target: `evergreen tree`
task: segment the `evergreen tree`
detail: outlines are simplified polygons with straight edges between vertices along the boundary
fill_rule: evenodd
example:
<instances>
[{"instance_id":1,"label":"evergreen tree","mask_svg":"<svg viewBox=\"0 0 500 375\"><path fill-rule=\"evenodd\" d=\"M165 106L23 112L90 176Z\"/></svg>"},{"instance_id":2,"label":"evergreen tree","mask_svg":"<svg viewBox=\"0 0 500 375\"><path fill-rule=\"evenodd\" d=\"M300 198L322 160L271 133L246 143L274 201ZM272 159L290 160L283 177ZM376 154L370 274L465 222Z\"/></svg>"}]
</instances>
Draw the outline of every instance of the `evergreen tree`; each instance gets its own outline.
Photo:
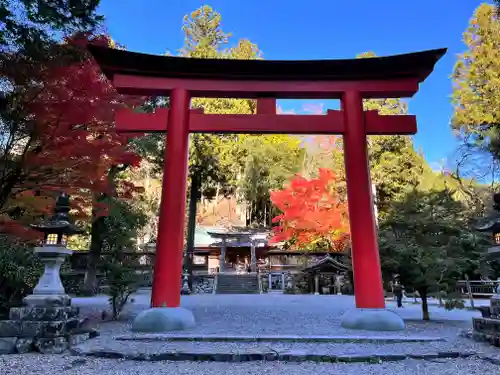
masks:
<instances>
[{"instance_id":1,"label":"evergreen tree","mask_svg":"<svg viewBox=\"0 0 500 375\"><path fill-rule=\"evenodd\" d=\"M384 272L386 281L392 279L392 275L399 274L402 284L409 290L418 291L422 301L423 320L430 320L427 302L427 297L438 294L451 297L456 280L463 278L464 274L472 274L478 271L484 249L488 243L487 239L473 229L464 206L453 198L452 190L438 190L424 192L416 190L407 194L404 200L393 204L390 214L381 222L379 234L380 238L380 252L382 268Z\"/></svg>"},{"instance_id":2,"label":"evergreen tree","mask_svg":"<svg viewBox=\"0 0 500 375\"><path fill-rule=\"evenodd\" d=\"M462 38L468 49L459 56L453 74L453 89L452 100L454 107L454 111L451 123L453 131L463 141L465 151L468 161L473 162L477 174L481 171L490 178L496 172L495 168L500 160L500 23L494 6L487 4L482 4L476 10Z\"/></svg>"},{"instance_id":3,"label":"evergreen tree","mask_svg":"<svg viewBox=\"0 0 500 375\"><path fill-rule=\"evenodd\" d=\"M220 197L235 194L237 188L241 188L240 196L248 205L251 213L249 219L266 224L274 216L268 190L281 188L284 181L299 170L292 165L299 165L300 143L297 138L283 135L192 134L191 138L190 157L190 179L196 174L203 196L216 199ZM230 34L223 31L221 24L222 20L221 15L209 6L202 6L184 18L183 30L185 35L184 46L180 51L183 56L199 58L262 59L262 55L257 45L246 39L241 39L234 46L230 45ZM256 110L256 100L217 98L197 98L192 100L192 107L201 108L208 114L254 114Z\"/></svg>"},{"instance_id":4,"label":"evergreen tree","mask_svg":"<svg viewBox=\"0 0 500 375\"><path fill-rule=\"evenodd\" d=\"M419 183L421 177L424 159L415 151L411 137L403 135L393 135L389 136L368 136L369 150L369 159L371 170L372 181L377 186L377 205L381 216L385 215L389 209L393 201L401 200L405 195L409 191L416 187ZM372 99L364 101L364 108L366 111L375 110L381 115L404 115L408 113L408 104L400 99ZM367 52L356 56L359 58L371 58L377 56L372 52Z\"/></svg>"},{"instance_id":5,"label":"evergreen tree","mask_svg":"<svg viewBox=\"0 0 500 375\"><path fill-rule=\"evenodd\" d=\"M182 55L191 57L204 58L215 58L220 57L220 49L227 44L231 35L230 33L226 33L222 30L221 23L221 15L215 11L208 5L204 5L189 14L184 16L182 29L185 35L184 42L184 46L181 51Z\"/></svg>"}]
</instances>

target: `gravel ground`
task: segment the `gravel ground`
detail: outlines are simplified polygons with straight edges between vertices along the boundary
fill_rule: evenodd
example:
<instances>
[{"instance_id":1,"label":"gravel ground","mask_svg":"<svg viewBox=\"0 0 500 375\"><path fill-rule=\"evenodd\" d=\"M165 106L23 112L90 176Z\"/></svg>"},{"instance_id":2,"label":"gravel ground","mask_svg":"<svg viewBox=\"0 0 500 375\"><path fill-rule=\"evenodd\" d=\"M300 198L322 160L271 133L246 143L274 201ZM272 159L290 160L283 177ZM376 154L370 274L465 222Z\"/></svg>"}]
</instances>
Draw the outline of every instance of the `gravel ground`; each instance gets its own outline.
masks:
<instances>
[{"instance_id":1,"label":"gravel ground","mask_svg":"<svg viewBox=\"0 0 500 375\"><path fill-rule=\"evenodd\" d=\"M82 344L94 348L100 347L152 353L168 349L179 349L229 351L268 347L277 350L305 350L317 353L341 354L398 354L405 353L420 354L438 351L481 352L489 356L498 356L498 349L457 336L460 330L471 328L471 318L481 315L477 312L465 310L448 312L436 307L430 307L432 322L420 321L420 305L409 305L396 311L407 321L407 329L403 332L391 333L345 330L340 326L341 316L355 305L351 296L213 295L187 296L182 298L182 306L193 311L198 325L185 334L208 334L249 335L256 334L295 335L424 336L445 338L447 342L388 344L310 343L256 343L192 342L137 342L112 340L115 335L130 334L129 322L138 312L148 307L149 294L139 294L134 297L135 302L128 307L121 322L98 324L102 336ZM229 375L270 374L305 375L313 372L317 375L333 373L337 370L346 374L380 374L389 375L410 369L412 374L479 374L499 372L500 367L479 359L464 359L425 361L409 360L376 365L368 364L334 364L263 362L239 363L168 362L139 362L68 356L45 356L31 354L25 355L0 356L0 375L45 374L49 373L86 375L91 374L107 375L128 374L208 374ZM101 311L107 308L106 296L87 299L74 299L74 304L81 306L81 315L99 317ZM395 308L390 301L387 308Z\"/></svg>"},{"instance_id":2,"label":"gravel ground","mask_svg":"<svg viewBox=\"0 0 500 375\"><path fill-rule=\"evenodd\" d=\"M192 311L197 322L196 327L182 332L188 334L236 334L253 335L264 334L323 335L396 336L422 336L446 338L445 342L384 344L368 343L364 344L334 343L329 344L321 343L314 344L298 343L247 343L179 342L171 343L153 342L115 341L112 337L124 334L130 334L129 320L139 311L147 307L149 300L149 294L135 296L135 301L125 313L125 321L101 324L99 329L103 336L82 345L101 349L142 350L151 353L169 349L210 349L221 351L261 347L270 347L276 350L297 349L335 354L412 353L418 354L439 351L450 351L494 353L495 349L488 345L475 342L458 336L461 330L471 328L472 317L481 315L476 311L462 310L446 311L437 307L430 307L432 321L426 322L421 320L421 306L408 304L404 309L394 309L405 319L407 327L404 332L378 332L347 330L340 326L341 316L355 306L353 296L273 295L199 295L183 297L182 305ZM99 309L99 301L106 303L106 299L94 301L92 309ZM82 313L91 311L88 304L82 304ZM394 308L394 303L388 302L388 308Z\"/></svg>"},{"instance_id":3,"label":"gravel ground","mask_svg":"<svg viewBox=\"0 0 500 375\"><path fill-rule=\"evenodd\" d=\"M197 362L135 362L119 360L85 359L68 356L54 356L26 355L22 357L9 358L13 356L0 357L0 375L43 375L55 373L59 375L161 375L169 374L176 375L280 375L307 375L311 374L320 375L342 374L347 375L387 375L407 373L417 375L481 375L498 373L500 367L479 359L441 360L430 361L408 360L400 362L390 362L379 364L321 364L305 362L301 363L263 362L231 363Z\"/></svg>"}]
</instances>

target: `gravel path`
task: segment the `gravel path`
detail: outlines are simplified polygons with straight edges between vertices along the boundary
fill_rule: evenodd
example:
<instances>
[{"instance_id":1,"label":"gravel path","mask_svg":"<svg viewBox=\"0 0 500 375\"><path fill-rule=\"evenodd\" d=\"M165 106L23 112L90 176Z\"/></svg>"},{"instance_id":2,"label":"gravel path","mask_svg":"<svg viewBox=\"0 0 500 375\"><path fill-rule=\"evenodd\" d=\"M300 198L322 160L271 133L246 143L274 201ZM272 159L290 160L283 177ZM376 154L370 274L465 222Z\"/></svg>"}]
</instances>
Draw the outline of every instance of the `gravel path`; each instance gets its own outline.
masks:
<instances>
[{"instance_id":1,"label":"gravel path","mask_svg":"<svg viewBox=\"0 0 500 375\"><path fill-rule=\"evenodd\" d=\"M356 334L380 336L379 332L344 330L340 325L342 315L354 307L354 298L350 296L278 295L265 295L205 295L183 296L182 306L192 311L197 323L195 328L182 332L188 334L243 334L321 335L352 335ZM443 337L455 337L459 330L471 328L471 319L475 316L480 316L480 312L465 310L446 311L434 306L430 307L432 322L422 322L420 306L408 304L404 309L396 309L392 301L386 305L405 318L408 327L404 332L388 333L384 335L412 335ZM104 325L100 328L103 333L124 334L129 333L129 327L124 323L149 305L149 294L136 295L134 304L129 305L125 313L125 322ZM99 315L98 311L106 309L106 297L97 297L90 304L88 299L76 299L76 303L82 307L82 314Z\"/></svg>"},{"instance_id":2,"label":"gravel path","mask_svg":"<svg viewBox=\"0 0 500 375\"><path fill-rule=\"evenodd\" d=\"M418 354L439 351L452 351L494 353L494 348L458 336L459 331L471 328L472 317L481 315L476 311L462 310L446 311L437 307L430 307L432 321L426 322L421 320L421 306L408 304L404 309L394 309L405 319L407 327L404 332L378 332L347 330L340 326L341 316L355 306L353 296L272 295L197 295L183 297L182 305L192 311L195 316L197 323L195 328L181 333L203 335L207 334L280 335L338 335L381 336L420 336L445 338L447 342L384 344L368 343L364 344L334 343L329 344L321 343L312 344L298 343L202 343L183 342L169 343L153 342L149 343L129 341L125 342L115 341L112 337L130 333L130 326L127 321L102 324L99 329L103 336L82 345L107 349L134 350L142 350L152 352L169 349L211 349L223 351L250 348L258 345L272 348L278 350L297 349L339 354L360 354L385 353L400 354L409 352ZM135 303L131 304L124 315L130 319L139 311L147 307L149 300L149 294L135 296ZM95 299L93 305L95 309L101 303L106 303L105 299ZM395 308L394 303L388 302L388 308ZM82 304L83 312L90 304Z\"/></svg>"},{"instance_id":3,"label":"gravel path","mask_svg":"<svg viewBox=\"0 0 500 375\"><path fill-rule=\"evenodd\" d=\"M379 364L320 364L307 362L301 363L261 362L237 363L189 362L134 362L118 360L86 359L67 356L55 356L25 355L21 357L9 358L13 356L0 357L0 375L43 375L55 373L59 375L161 375L277 375L330 375L334 374L353 375L390 375L397 374L430 375L481 375L498 373L500 367L479 359L442 360L428 361L410 360L399 362L390 362Z\"/></svg>"}]
</instances>

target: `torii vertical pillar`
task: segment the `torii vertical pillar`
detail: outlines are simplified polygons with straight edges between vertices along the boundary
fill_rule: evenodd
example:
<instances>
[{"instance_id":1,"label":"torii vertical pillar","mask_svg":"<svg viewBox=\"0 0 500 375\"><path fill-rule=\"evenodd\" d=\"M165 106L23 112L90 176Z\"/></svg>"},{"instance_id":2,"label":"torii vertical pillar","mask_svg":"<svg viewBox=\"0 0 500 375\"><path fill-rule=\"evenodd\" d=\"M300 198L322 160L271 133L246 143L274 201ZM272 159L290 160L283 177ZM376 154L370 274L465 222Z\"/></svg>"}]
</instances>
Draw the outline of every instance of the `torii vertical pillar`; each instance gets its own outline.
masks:
<instances>
[{"instance_id":1,"label":"torii vertical pillar","mask_svg":"<svg viewBox=\"0 0 500 375\"><path fill-rule=\"evenodd\" d=\"M161 199L156 251L155 267L153 275L153 287L151 304L153 308L140 313L133 322L132 330L138 332L159 332L191 328L195 325L194 317L191 311L180 307L181 283L183 252L186 199L189 133L190 96L187 90L179 88L172 90L170 97L170 107L168 119L169 128L165 143L165 160L163 170L162 195Z\"/></svg>"},{"instance_id":2,"label":"torii vertical pillar","mask_svg":"<svg viewBox=\"0 0 500 375\"><path fill-rule=\"evenodd\" d=\"M375 215L373 207L373 199L367 148L367 136L362 94L357 91L346 91L342 98L342 107L346 126L343 137L348 199L348 205L351 239L356 309L347 313L342 320L342 324L345 328L377 330L399 330L404 329L404 322L397 314L385 309L385 302L378 247L378 241Z\"/></svg>"}]
</instances>

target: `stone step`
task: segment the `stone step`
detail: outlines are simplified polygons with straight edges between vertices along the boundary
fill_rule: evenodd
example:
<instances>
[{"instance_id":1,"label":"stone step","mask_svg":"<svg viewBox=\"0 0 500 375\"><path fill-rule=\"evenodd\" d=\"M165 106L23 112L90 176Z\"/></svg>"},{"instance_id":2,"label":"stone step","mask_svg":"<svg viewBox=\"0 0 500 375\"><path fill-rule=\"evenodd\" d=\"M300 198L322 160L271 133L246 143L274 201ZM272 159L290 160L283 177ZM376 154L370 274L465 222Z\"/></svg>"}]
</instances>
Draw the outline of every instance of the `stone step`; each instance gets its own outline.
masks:
<instances>
[{"instance_id":1,"label":"stone step","mask_svg":"<svg viewBox=\"0 0 500 375\"><path fill-rule=\"evenodd\" d=\"M243 288L241 289L253 288L258 287L258 284L248 284L244 285L240 284L237 285L233 284L218 284L218 287L233 288Z\"/></svg>"},{"instance_id":2,"label":"stone step","mask_svg":"<svg viewBox=\"0 0 500 375\"><path fill-rule=\"evenodd\" d=\"M257 291L256 291L238 290L219 290L215 293L220 294L258 294L261 292Z\"/></svg>"},{"instance_id":3,"label":"stone step","mask_svg":"<svg viewBox=\"0 0 500 375\"><path fill-rule=\"evenodd\" d=\"M249 289L254 288L259 286L257 284L253 285L233 285L235 284L222 285L218 284L218 288L224 287L228 289Z\"/></svg>"},{"instance_id":4,"label":"stone step","mask_svg":"<svg viewBox=\"0 0 500 375\"><path fill-rule=\"evenodd\" d=\"M229 276L230 275L225 275L223 276L218 276L218 279L221 280L257 280L257 277L255 276L237 275L233 275Z\"/></svg>"},{"instance_id":5,"label":"stone step","mask_svg":"<svg viewBox=\"0 0 500 375\"><path fill-rule=\"evenodd\" d=\"M259 284L257 275L234 275L222 274L218 276L216 292L218 294L259 294Z\"/></svg>"},{"instance_id":6,"label":"stone step","mask_svg":"<svg viewBox=\"0 0 500 375\"><path fill-rule=\"evenodd\" d=\"M194 334L164 333L152 334L136 333L115 336L115 340L120 341L153 341L166 342L170 341L205 342L299 342L313 342L322 343L326 342L339 343L377 343L381 344L400 343L406 343L445 342L447 338L436 336L407 336L398 334L390 335L371 335L367 336L357 335L270 335L263 334L249 335L211 334Z\"/></svg>"},{"instance_id":7,"label":"stone step","mask_svg":"<svg viewBox=\"0 0 500 375\"><path fill-rule=\"evenodd\" d=\"M407 359L438 360L448 358L464 358L475 357L482 358L482 353L478 351L457 350L446 346L445 342L438 342L431 346L432 341L413 342L400 337L401 342L351 343L295 343L288 341L284 346L281 340L270 342L217 342L196 342L190 338L186 341L160 340L154 341L144 336L144 340L104 340L96 339L72 348L72 354L76 355L144 361L204 361L227 362L268 361L303 362L303 361L357 363L379 363L385 361L401 361Z\"/></svg>"}]
</instances>

